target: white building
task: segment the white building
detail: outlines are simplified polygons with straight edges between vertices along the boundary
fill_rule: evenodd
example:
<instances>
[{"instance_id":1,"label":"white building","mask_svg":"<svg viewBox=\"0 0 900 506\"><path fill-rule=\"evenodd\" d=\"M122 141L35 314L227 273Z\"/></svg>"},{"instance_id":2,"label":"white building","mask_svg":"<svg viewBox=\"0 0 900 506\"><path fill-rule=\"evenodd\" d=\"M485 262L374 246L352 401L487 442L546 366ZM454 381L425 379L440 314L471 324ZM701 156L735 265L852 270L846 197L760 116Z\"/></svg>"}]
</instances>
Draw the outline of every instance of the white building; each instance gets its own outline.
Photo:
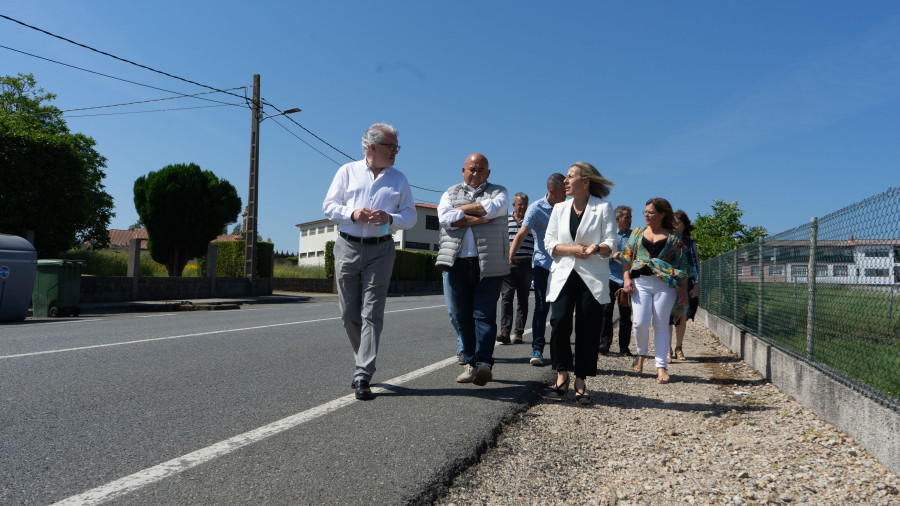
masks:
<instances>
[{"instance_id":1,"label":"white building","mask_svg":"<svg viewBox=\"0 0 900 506\"><path fill-rule=\"evenodd\" d=\"M417 223L412 229L399 231L393 234L396 249L429 251L436 254L439 248L439 224L437 214L437 205L415 203L417 214ZM336 222L326 219L321 219L295 225L300 229L298 256L298 265L324 265L325 246L328 241L335 241L338 237L338 228Z\"/></svg>"},{"instance_id":2,"label":"white building","mask_svg":"<svg viewBox=\"0 0 900 506\"><path fill-rule=\"evenodd\" d=\"M900 284L900 240L866 239L851 239L847 241L826 240L817 242L817 261L815 267L815 275L817 283L829 283L863 285L885 285ZM809 245L807 241L765 241L764 281L807 283L809 276ZM737 273L740 281L758 281L759 277L758 257L753 248L745 248L741 252L737 267Z\"/></svg>"}]
</instances>

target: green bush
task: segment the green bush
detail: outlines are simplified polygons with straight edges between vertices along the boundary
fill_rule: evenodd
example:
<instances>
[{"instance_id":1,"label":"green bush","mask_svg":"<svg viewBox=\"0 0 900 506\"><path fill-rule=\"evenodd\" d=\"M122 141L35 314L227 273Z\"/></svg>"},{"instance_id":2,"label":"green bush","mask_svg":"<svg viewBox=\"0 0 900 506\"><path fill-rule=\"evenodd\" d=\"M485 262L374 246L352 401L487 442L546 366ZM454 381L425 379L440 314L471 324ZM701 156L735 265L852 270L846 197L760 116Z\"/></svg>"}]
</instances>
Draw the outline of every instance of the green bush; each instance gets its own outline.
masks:
<instances>
[{"instance_id":1,"label":"green bush","mask_svg":"<svg viewBox=\"0 0 900 506\"><path fill-rule=\"evenodd\" d=\"M216 277L242 277L244 273L246 241L242 240L216 243L217 248ZM258 241L257 246L257 255L256 276L260 278L272 277L272 261L274 253L274 243ZM205 277L207 270L207 259L205 255L199 260L200 266L200 275Z\"/></svg>"},{"instance_id":2,"label":"green bush","mask_svg":"<svg viewBox=\"0 0 900 506\"><path fill-rule=\"evenodd\" d=\"M393 268L392 279L410 281L419 280L424 281L441 279L441 271L435 267L436 254L419 251L397 250Z\"/></svg>"},{"instance_id":3,"label":"green bush","mask_svg":"<svg viewBox=\"0 0 900 506\"><path fill-rule=\"evenodd\" d=\"M328 279L335 279L334 249L335 241L327 241L325 247L325 269L326 275Z\"/></svg>"}]
</instances>

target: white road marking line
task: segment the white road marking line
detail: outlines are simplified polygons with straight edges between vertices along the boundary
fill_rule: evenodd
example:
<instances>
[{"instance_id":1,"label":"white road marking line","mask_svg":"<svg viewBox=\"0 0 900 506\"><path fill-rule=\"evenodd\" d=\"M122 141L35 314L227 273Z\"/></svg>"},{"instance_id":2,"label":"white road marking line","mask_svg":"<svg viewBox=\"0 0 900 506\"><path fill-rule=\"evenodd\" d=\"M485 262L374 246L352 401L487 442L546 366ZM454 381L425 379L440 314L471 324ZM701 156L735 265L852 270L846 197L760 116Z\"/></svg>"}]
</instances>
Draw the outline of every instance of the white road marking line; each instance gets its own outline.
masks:
<instances>
[{"instance_id":1,"label":"white road marking line","mask_svg":"<svg viewBox=\"0 0 900 506\"><path fill-rule=\"evenodd\" d=\"M91 319L85 319L71 320L57 321L39 322L36 324L43 325L54 325L71 324L89 322L102 320L97 318L93 318Z\"/></svg>"},{"instance_id":2,"label":"white road marking line","mask_svg":"<svg viewBox=\"0 0 900 506\"><path fill-rule=\"evenodd\" d=\"M57 505L74 505L97 504L117 498L197 466L234 452L244 447L301 425L356 402L354 394L350 394L290 416L269 424L151 467L55 503ZM381 386L373 385L373 393L384 393L391 387L403 384L457 362L455 356L384 382Z\"/></svg>"},{"instance_id":3,"label":"white road marking line","mask_svg":"<svg viewBox=\"0 0 900 506\"><path fill-rule=\"evenodd\" d=\"M134 344L139 344L158 341L171 340L189 337L195 337L247 331L302 324L336 320L340 320L342 317L333 317L318 319L274 324L242 328L221 330L187 334L144 339L129 341L86 346L34 352L0 356L0 360L4 359L21 358L60 353L112 347ZM443 305L414 308L390 311L385 311L386 314L442 307L446 307Z\"/></svg>"}]
</instances>

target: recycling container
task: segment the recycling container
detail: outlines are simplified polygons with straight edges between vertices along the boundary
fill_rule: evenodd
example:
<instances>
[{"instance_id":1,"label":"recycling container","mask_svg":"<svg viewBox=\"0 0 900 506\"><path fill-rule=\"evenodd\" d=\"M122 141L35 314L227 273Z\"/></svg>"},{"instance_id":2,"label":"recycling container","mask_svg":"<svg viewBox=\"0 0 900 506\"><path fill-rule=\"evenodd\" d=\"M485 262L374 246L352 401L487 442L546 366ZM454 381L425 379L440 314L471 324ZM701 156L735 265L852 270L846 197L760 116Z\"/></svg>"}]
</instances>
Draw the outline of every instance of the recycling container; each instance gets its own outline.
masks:
<instances>
[{"instance_id":1,"label":"recycling container","mask_svg":"<svg viewBox=\"0 0 900 506\"><path fill-rule=\"evenodd\" d=\"M32 290L35 282L37 255L34 247L26 240L18 236L0 234L0 322L13 321L21 321L26 318L31 299Z\"/></svg>"},{"instance_id":2,"label":"recycling container","mask_svg":"<svg viewBox=\"0 0 900 506\"><path fill-rule=\"evenodd\" d=\"M80 281L82 269L86 262L78 260L54 260L37 260L37 274L32 297L33 313L34 317L78 316L79 312L78 304L80 297Z\"/></svg>"}]
</instances>

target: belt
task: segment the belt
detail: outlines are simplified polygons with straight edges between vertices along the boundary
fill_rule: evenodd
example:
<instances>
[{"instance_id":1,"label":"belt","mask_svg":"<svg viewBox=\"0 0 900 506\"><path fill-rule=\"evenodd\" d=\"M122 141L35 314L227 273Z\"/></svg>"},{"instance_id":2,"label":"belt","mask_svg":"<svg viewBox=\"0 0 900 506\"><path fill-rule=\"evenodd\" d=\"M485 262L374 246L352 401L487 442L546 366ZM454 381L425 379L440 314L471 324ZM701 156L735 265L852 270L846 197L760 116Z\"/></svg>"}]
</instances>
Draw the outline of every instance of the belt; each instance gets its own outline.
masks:
<instances>
[{"instance_id":1,"label":"belt","mask_svg":"<svg viewBox=\"0 0 900 506\"><path fill-rule=\"evenodd\" d=\"M388 235L377 237L373 237L363 238L350 235L344 232L339 232L340 237L352 242L364 244L378 244L393 239L392 235Z\"/></svg>"},{"instance_id":2,"label":"belt","mask_svg":"<svg viewBox=\"0 0 900 506\"><path fill-rule=\"evenodd\" d=\"M512 261L512 263L516 264L520 263L529 262L529 263L533 260L530 258L514 258Z\"/></svg>"},{"instance_id":3,"label":"belt","mask_svg":"<svg viewBox=\"0 0 900 506\"><path fill-rule=\"evenodd\" d=\"M476 256L474 257L458 257L457 260L472 262L478 261L478 257Z\"/></svg>"}]
</instances>

